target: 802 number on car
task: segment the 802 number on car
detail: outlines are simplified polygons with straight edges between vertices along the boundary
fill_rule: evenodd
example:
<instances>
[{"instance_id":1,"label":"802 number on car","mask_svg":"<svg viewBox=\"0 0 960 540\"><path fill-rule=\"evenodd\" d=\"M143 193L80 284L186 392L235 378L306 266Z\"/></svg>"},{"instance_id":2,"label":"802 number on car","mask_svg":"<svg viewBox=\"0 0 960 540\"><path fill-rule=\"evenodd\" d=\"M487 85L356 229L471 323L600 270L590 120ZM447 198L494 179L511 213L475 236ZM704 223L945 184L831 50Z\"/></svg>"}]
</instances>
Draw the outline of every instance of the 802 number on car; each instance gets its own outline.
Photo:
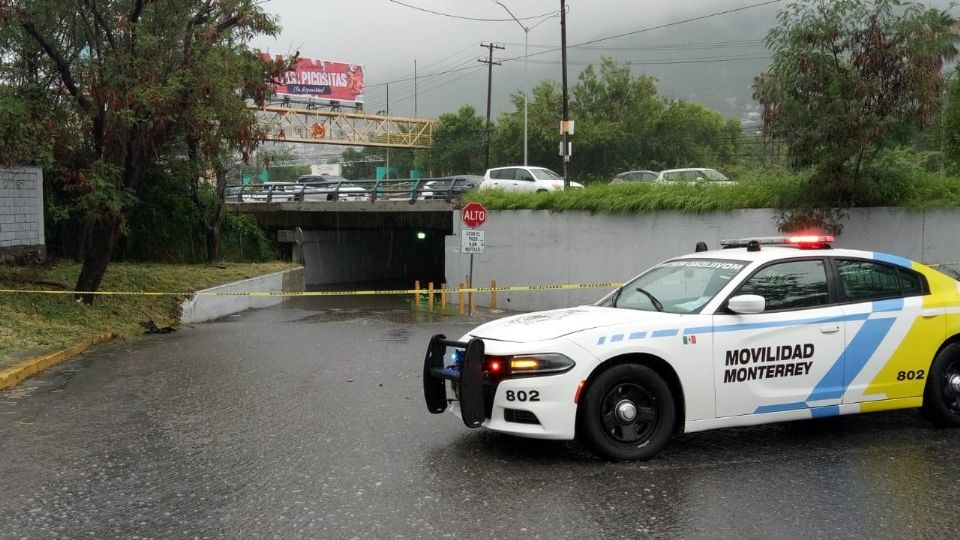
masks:
<instances>
[{"instance_id":1,"label":"802 number on car","mask_svg":"<svg viewBox=\"0 0 960 540\"><path fill-rule=\"evenodd\" d=\"M505 395L507 401L532 402L539 402L540 398L539 391L535 390L525 391L521 390L517 391L511 390L506 390Z\"/></svg>"}]
</instances>

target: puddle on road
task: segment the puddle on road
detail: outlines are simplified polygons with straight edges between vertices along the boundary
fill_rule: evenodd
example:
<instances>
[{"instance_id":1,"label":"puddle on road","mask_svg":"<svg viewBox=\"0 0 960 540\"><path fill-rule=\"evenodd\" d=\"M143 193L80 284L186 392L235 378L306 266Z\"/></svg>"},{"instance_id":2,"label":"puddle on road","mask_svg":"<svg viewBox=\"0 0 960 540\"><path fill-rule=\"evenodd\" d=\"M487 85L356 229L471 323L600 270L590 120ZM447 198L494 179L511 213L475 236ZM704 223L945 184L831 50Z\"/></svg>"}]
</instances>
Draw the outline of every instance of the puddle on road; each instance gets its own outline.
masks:
<instances>
[{"instance_id":1,"label":"puddle on road","mask_svg":"<svg viewBox=\"0 0 960 540\"><path fill-rule=\"evenodd\" d=\"M428 310L424 297L419 310L414 308L412 295L365 295L355 296L296 297L288 300L285 307L303 310L312 313L290 322L311 323L344 322L363 320L374 320L400 324L417 324L441 322L466 322L478 324L507 316L513 313L503 310L492 311L486 308L480 308L472 316L460 315L456 304L448 304L446 310L441 313L438 303L433 311ZM361 284L357 285L339 285L335 287L311 288L311 290L385 290L402 288L380 285ZM399 335L385 340L403 341L407 337Z\"/></svg>"}]
</instances>

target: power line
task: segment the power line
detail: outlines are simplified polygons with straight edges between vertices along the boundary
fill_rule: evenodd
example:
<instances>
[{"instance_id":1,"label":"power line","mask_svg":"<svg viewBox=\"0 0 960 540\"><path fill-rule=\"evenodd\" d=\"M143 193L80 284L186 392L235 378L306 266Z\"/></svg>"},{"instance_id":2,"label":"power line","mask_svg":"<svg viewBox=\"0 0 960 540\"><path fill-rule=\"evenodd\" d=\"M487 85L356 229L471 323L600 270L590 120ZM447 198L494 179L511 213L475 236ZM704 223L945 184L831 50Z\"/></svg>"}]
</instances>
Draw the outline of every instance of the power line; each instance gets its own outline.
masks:
<instances>
[{"instance_id":1,"label":"power line","mask_svg":"<svg viewBox=\"0 0 960 540\"><path fill-rule=\"evenodd\" d=\"M676 26L742 11L782 2L785 0L767 0L767 1L759 3L707 14L700 16L662 24L633 31L595 39L567 46L569 48L574 48L628 36ZM528 57L545 54L562 50L559 47L554 48L529 54ZM524 58L523 56L516 57L502 60L505 62L515 61Z\"/></svg>"},{"instance_id":2,"label":"power line","mask_svg":"<svg viewBox=\"0 0 960 540\"><path fill-rule=\"evenodd\" d=\"M397 0L387 0L390 2L419 11L450 18L473 21L488 22L511 22L515 20L511 18L498 18L483 18L471 17L436 11L404 3ZM555 10L544 14L519 18L518 20L529 20L541 18L557 12Z\"/></svg>"},{"instance_id":3,"label":"power line","mask_svg":"<svg viewBox=\"0 0 960 540\"><path fill-rule=\"evenodd\" d=\"M615 64L630 65L664 65L687 64L694 64L720 62L745 61L754 60L766 60L770 58L769 55L755 55L751 56L700 59L680 60L665 60L643 61L616 61ZM530 64L543 65L557 65L561 61L541 60L530 60ZM582 60L580 61L568 60L567 64L578 65L588 65L595 64L596 60Z\"/></svg>"},{"instance_id":4,"label":"power line","mask_svg":"<svg viewBox=\"0 0 960 540\"><path fill-rule=\"evenodd\" d=\"M765 44L765 39L759 39L713 42L662 44L655 44L635 46L568 46L568 49L573 48L585 50L635 50L639 51L648 50L694 50L720 48L751 47ZM558 49L557 45L533 44L527 45L532 48L551 49ZM514 46L522 46L522 43L505 43L505 45Z\"/></svg>"},{"instance_id":5,"label":"power line","mask_svg":"<svg viewBox=\"0 0 960 540\"><path fill-rule=\"evenodd\" d=\"M568 48L575 48L623 37L698 21L782 2L785 0L768 0L764 2L711 13L696 17L681 20L611 36L599 38L568 46ZM443 75L465 70L470 68L458 68L419 76L420 79ZM367 85L367 88L374 88L402 82L412 81L413 78L408 77L382 83ZM559 46L549 49L529 54L528 57L559 51ZM523 55L511 58L503 59L502 62L510 62L524 59ZM388 1L399 3L394 0Z\"/></svg>"},{"instance_id":6,"label":"power line","mask_svg":"<svg viewBox=\"0 0 960 540\"><path fill-rule=\"evenodd\" d=\"M452 70L466 66L474 66L475 55L473 52L461 51L456 60L449 62L443 67L445 74L439 77L443 77L450 74ZM411 91L413 86L412 79L408 79L402 82L394 83L395 88L399 88L400 93ZM374 92L368 92L368 95L378 95L383 92L382 87L372 89ZM470 45L471 49L477 45L475 43ZM426 76L419 76L418 79L422 79ZM371 86L366 87L371 89Z\"/></svg>"}]
</instances>

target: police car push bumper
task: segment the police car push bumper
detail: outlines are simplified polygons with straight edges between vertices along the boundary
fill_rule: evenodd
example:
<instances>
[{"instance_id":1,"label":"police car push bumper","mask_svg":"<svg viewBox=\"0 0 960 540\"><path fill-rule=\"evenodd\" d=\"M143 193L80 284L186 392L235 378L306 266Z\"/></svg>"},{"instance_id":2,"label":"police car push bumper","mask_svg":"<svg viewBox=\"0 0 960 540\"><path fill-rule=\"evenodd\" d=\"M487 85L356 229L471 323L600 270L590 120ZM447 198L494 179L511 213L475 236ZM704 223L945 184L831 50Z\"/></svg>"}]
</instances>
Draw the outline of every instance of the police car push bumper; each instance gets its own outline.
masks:
<instances>
[{"instance_id":1,"label":"police car push bumper","mask_svg":"<svg viewBox=\"0 0 960 540\"><path fill-rule=\"evenodd\" d=\"M482 368L484 353L483 340L473 339L466 343L448 340L443 335L439 334L432 337L424 361L423 380L424 396L430 413L441 414L447 409L446 380L450 380L459 386L460 414L465 425L472 428L480 427L485 418L482 388L483 382ZM444 366L444 358L447 347L454 347L465 351L461 363L448 367Z\"/></svg>"},{"instance_id":2,"label":"police car push bumper","mask_svg":"<svg viewBox=\"0 0 960 540\"><path fill-rule=\"evenodd\" d=\"M487 348L483 339L467 335L459 341L447 340L443 335L436 335L431 340L424 362L424 394L429 412L438 414L448 410L462 419L467 428L484 427L501 432L543 439L570 439L574 438L575 396L578 384L589 371L592 363L586 361L580 365L571 358L581 351L569 350L572 344L552 343L559 352L515 354L499 353L503 349L498 342ZM445 355L450 347L454 353Z\"/></svg>"}]
</instances>

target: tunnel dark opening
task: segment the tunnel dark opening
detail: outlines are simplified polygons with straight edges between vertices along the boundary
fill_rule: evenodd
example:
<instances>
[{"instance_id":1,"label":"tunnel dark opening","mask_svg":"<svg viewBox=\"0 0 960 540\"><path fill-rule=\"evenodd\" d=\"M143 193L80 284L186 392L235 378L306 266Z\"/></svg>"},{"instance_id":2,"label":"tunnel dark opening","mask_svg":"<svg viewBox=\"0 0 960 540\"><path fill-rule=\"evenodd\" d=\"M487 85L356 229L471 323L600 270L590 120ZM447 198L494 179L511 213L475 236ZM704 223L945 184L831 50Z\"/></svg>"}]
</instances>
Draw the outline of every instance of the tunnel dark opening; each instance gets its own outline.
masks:
<instances>
[{"instance_id":1,"label":"tunnel dark opening","mask_svg":"<svg viewBox=\"0 0 960 540\"><path fill-rule=\"evenodd\" d=\"M307 287L322 287L341 284L375 284L379 287L387 286L410 289L417 280L425 287L431 281L437 286L444 281L445 254L444 249L444 236L450 232L443 229L419 227L382 230L359 229L303 231L301 242Z\"/></svg>"}]
</instances>

